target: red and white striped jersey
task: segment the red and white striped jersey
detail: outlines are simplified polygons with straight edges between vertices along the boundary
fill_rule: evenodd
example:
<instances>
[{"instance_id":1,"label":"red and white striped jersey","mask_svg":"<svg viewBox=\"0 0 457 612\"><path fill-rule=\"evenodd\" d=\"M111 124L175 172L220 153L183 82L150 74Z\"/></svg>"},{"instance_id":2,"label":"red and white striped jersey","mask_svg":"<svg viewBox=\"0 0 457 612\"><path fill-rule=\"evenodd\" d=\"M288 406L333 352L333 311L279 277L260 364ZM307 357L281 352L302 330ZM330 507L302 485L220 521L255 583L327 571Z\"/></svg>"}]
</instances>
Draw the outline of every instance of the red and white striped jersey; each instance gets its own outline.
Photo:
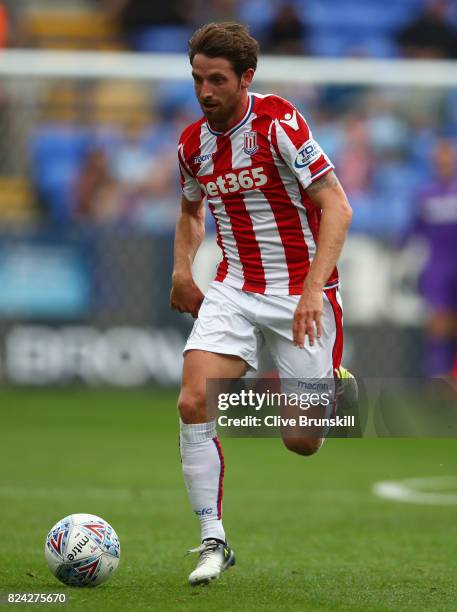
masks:
<instances>
[{"instance_id":1,"label":"red and white striped jersey","mask_svg":"<svg viewBox=\"0 0 457 612\"><path fill-rule=\"evenodd\" d=\"M214 131L203 117L185 129L180 139L178 151L183 196L190 201L200 201L205 196L215 221L218 244L222 252L222 260L217 268L216 280L239 289L265 294L282 295L300 294L311 263L315 254L321 211L313 205L305 191L308 186L334 167L313 138L305 119L291 103L275 95L263 95L251 93L246 114L239 123L224 133ZM335 287L339 281L336 268L326 283L326 288Z\"/></svg>"}]
</instances>

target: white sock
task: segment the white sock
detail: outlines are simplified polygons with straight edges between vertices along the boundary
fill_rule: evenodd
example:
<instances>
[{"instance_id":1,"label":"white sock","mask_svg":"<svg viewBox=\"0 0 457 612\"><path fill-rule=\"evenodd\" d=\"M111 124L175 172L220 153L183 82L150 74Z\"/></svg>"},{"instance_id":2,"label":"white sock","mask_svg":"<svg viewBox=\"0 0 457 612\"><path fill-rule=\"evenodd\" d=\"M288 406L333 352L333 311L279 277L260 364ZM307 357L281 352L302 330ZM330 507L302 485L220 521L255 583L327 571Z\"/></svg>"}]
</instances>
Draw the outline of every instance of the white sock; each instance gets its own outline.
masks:
<instances>
[{"instance_id":1,"label":"white sock","mask_svg":"<svg viewBox=\"0 0 457 612\"><path fill-rule=\"evenodd\" d=\"M180 419L180 447L181 459L184 477L192 508L199 518L201 527L201 540L215 538L225 542L225 534L222 522L222 487L224 472L224 459L221 446L216 434L216 421L198 424L185 424Z\"/></svg>"}]
</instances>

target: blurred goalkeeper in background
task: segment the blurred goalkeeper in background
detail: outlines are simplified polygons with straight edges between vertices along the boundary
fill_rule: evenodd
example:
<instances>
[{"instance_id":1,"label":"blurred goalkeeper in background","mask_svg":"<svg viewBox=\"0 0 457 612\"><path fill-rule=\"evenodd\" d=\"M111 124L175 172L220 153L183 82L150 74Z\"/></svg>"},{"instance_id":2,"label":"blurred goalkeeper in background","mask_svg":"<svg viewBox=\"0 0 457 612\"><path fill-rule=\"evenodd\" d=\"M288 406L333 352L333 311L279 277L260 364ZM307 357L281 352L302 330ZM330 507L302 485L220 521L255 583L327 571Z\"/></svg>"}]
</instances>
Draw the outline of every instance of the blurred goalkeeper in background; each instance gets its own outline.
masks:
<instances>
[{"instance_id":1,"label":"blurred goalkeeper in background","mask_svg":"<svg viewBox=\"0 0 457 612\"><path fill-rule=\"evenodd\" d=\"M237 379L250 370L257 370L259 350L266 344L282 379L331 379L348 375L341 367L342 348L342 310L336 266L351 219L351 209L331 163L314 138L303 116L291 103L275 95L248 93L257 66L258 44L243 26L233 23L204 25L190 40L189 53L196 94L204 116L184 130L179 142L178 153L183 195L175 240L175 257L171 297L172 308L198 317L185 347L182 386L179 399L180 425L180 449L184 476L192 507L201 522L200 562L188 578L192 585L207 583L236 562L232 548L228 546L222 520L222 491L224 460L214 418L208 415L206 400L206 378ZM192 278L192 263L204 236L204 198L215 220L222 260L208 294L204 296ZM291 436L281 431L286 448L302 455L311 455L321 447L322 437Z\"/></svg>"},{"instance_id":2,"label":"blurred goalkeeper in background","mask_svg":"<svg viewBox=\"0 0 457 612\"><path fill-rule=\"evenodd\" d=\"M431 377L448 375L456 359L457 339L457 151L455 143L449 138L441 138L433 151L432 161L433 165L431 178L421 187L418 198L415 232L424 239L427 255L426 263L422 272L419 287L426 304L426 338L424 350L424 374ZM457 372L457 361L455 367Z\"/></svg>"}]
</instances>

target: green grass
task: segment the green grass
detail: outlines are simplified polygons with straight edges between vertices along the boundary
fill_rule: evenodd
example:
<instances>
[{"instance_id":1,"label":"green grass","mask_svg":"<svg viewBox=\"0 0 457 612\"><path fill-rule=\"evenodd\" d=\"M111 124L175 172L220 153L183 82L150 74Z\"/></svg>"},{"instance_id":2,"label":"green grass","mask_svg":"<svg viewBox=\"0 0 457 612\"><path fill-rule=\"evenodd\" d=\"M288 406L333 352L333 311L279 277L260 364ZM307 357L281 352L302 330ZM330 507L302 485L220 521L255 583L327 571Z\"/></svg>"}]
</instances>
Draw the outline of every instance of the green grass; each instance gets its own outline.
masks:
<instances>
[{"instance_id":1,"label":"green grass","mask_svg":"<svg viewBox=\"0 0 457 612\"><path fill-rule=\"evenodd\" d=\"M4 390L0 392L2 442L0 460L0 592L68 592L70 610L198 610L202 611L354 610L456 610L457 507L436 507L396 503L374 498L370 489L377 480L455 474L457 459L455 439L430 440L398 440L378 439L328 440L319 454L306 459L285 451L278 439L223 439L226 462L224 524L237 555L237 566L207 587L192 589L187 584L187 575L197 559L184 556L185 550L199 544L198 521L190 510L182 480L177 445L177 424L174 393L154 390L129 392L73 390ZM75 511L99 514L114 526L121 540L122 552L120 567L109 582L94 589L67 589L49 573L42 551L47 530L60 518Z\"/></svg>"}]
</instances>

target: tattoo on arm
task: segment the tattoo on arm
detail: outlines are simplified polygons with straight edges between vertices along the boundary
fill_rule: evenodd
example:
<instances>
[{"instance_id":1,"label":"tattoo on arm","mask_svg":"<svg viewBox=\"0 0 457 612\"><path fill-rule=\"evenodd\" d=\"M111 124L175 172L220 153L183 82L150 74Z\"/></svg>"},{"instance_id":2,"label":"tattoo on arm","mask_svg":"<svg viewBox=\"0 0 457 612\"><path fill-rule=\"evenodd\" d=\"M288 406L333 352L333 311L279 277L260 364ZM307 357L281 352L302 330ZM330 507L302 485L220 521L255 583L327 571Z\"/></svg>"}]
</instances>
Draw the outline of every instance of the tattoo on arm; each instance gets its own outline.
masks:
<instances>
[{"instance_id":1,"label":"tattoo on arm","mask_svg":"<svg viewBox=\"0 0 457 612\"><path fill-rule=\"evenodd\" d=\"M338 179L333 171L330 171L322 177L310 185L306 190L309 195L313 195L325 188L334 188L340 186Z\"/></svg>"}]
</instances>

